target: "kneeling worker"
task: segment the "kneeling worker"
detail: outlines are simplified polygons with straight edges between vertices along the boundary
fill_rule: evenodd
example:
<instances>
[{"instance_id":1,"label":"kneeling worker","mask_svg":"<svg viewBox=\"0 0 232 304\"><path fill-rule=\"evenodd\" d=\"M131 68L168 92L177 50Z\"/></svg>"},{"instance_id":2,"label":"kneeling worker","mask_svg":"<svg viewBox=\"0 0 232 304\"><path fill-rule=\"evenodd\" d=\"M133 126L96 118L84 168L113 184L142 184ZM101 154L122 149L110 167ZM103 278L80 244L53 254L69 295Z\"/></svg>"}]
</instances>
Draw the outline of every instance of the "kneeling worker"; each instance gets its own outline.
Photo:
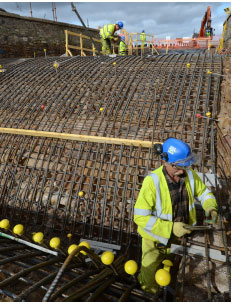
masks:
<instances>
[{"instance_id":1,"label":"kneeling worker","mask_svg":"<svg viewBox=\"0 0 232 304\"><path fill-rule=\"evenodd\" d=\"M125 36L121 36L121 39L119 47L119 53L121 56L125 56L126 54L126 49Z\"/></svg>"},{"instance_id":2,"label":"kneeling worker","mask_svg":"<svg viewBox=\"0 0 232 304\"><path fill-rule=\"evenodd\" d=\"M118 30L123 28L123 22L120 21L116 24L108 24L103 26L100 30L100 34L102 46L102 51L103 55L108 55L112 53L111 50L111 40L117 41L118 39L118 37L113 34Z\"/></svg>"},{"instance_id":3,"label":"kneeling worker","mask_svg":"<svg viewBox=\"0 0 232 304\"><path fill-rule=\"evenodd\" d=\"M175 237L179 238L192 232L188 229L183 228L186 224L195 225L197 221L194 201L196 197L201 203L207 217L209 216L212 218L207 222L215 224L217 220L217 205L215 197L190 166L195 162L195 158L191 151L189 145L178 139L170 138L165 141L163 145L159 145L159 154L161 155L163 165L154 171L144 179L134 210L134 221L138 226L138 232L142 237L142 257L140 273L138 277L142 289L148 292L157 293L160 288L155 281L155 274L161 263L170 253L170 247Z\"/></svg>"}]
</instances>

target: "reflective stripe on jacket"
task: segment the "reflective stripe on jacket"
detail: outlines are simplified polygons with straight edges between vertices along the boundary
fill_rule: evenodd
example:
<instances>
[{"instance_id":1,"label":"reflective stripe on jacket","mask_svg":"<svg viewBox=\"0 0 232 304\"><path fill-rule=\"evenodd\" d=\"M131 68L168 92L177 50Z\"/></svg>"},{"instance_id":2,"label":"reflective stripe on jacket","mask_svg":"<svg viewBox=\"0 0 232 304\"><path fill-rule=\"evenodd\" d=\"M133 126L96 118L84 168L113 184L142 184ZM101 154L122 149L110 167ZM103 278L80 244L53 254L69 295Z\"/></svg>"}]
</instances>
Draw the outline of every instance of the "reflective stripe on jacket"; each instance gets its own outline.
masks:
<instances>
[{"instance_id":1,"label":"reflective stripe on jacket","mask_svg":"<svg viewBox=\"0 0 232 304\"><path fill-rule=\"evenodd\" d=\"M126 45L124 41L120 41L119 49L120 47L119 51L120 49L120 54L125 54L126 52Z\"/></svg>"},{"instance_id":2,"label":"reflective stripe on jacket","mask_svg":"<svg viewBox=\"0 0 232 304\"><path fill-rule=\"evenodd\" d=\"M100 29L100 36L104 39L113 39L114 37L113 33L114 35L115 24L108 24L104 26L102 26L104 27Z\"/></svg>"},{"instance_id":3,"label":"reflective stripe on jacket","mask_svg":"<svg viewBox=\"0 0 232 304\"><path fill-rule=\"evenodd\" d=\"M166 245L171 236L173 223L172 220L172 204L169 190L163 171L163 166L154 171L148 176L145 178L134 208L134 221L138 226L138 233L143 237ZM186 170L187 176L185 182L189 198L189 225L196 225L196 211L194 201L196 198L200 201L203 208L205 210L210 207L217 209L217 204L214 196L194 171L192 169Z\"/></svg>"}]
</instances>

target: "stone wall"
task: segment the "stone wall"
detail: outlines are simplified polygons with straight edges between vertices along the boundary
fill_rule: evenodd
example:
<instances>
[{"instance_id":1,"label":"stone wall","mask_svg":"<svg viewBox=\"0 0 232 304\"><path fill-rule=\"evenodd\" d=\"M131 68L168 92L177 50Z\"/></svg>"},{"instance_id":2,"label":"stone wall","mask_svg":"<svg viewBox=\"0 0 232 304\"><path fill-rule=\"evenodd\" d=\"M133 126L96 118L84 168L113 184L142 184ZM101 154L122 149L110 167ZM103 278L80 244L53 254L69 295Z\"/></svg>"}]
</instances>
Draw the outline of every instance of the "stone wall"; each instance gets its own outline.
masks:
<instances>
[{"instance_id":1,"label":"stone wall","mask_svg":"<svg viewBox=\"0 0 232 304\"><path fill-rule=\"evenodd\" d=\"M226 56L223 60L223 73L224 77L222 77L221 90L221 98L220 98L218 118L219 122L217 124L217 144L218 156L217 154L219 172L220 176L225 178L226 177L228 178L228 182L230 183L231 171L231 58Z\"/></svg>"},{"instance_id":2,"label":"stone wall","mask_svg":"<svg viewBox=\"0 0 232 304\"><path fill-rule=\"evenodd\" d=\"M225 31L224 38L223 48L226 49L231 47L231 16L230 14L227 18L226 23L227 21L227 27Z\"/></svg>"},{"instance_id":3,"label":"stone wall","mask_svg":"<svg viewBox=\"0 0 232 304\"><path fill-rule=\"evenodd\" d=\"M48 56L59 56L65 53L65 37L64 30L67 30L86 35L86 33L83 27L70 24L29 17L23 17L19 15L0 11L0 58L19 57L33 57L35 51L35 56L44 56L44 50L45 48ZM88 28L94 38L100 39L99 30ZM79 38L70 38L69 43L79 47ZM91 48L91 43L86 39L84 42L84 47ZM80 51L71 50L74 55L80 54ZM71 10L70 8L70 14L74 14Z\"/></svg>"}]
</instances>

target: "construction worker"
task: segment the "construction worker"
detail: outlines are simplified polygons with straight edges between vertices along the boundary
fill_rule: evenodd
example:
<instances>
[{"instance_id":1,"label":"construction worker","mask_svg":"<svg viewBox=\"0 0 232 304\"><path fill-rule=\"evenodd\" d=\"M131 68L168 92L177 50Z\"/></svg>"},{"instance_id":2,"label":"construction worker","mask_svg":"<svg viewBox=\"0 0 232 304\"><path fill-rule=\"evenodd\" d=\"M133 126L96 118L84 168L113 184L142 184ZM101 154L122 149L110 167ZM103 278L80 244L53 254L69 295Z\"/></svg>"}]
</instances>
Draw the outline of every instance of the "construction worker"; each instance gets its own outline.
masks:
<instances>
[{"instance_id":1,"label":"construction worker","mask_svg":"<svg viewBox=\"0 0 232 304\"><path fill-rule=\"evenodd\" d=\"M148 292L155 293L159 292L159 287L155 281L155 274L161 263L168 255L170 259L170 247L172 242L191 232L190 230L185 228L185 224L195 225L197 221L196 216L196 211L194 201L196 197L205 211L207 217L211 216L206 222L215 224L217 220L217 205L215 197L198 176L190 167L196 161L196 157L191 151L189 145L178 139L170 138L165 141L163 145L160 144L156 145L157 153L162 157L162 166L155 170L144 179L134 210L134 221L138 226L138 232L142 237L142 257L140 273L138 277L142 289Z\"/></svg>"},{"instance_id":2,"label":"construction worker","mask_svg":"<svg viewBox=\"0 0 232 304\"><path fill-rule=\"evenodd\" d=\"M125 56L126 54L126 49L125 36L121 36L121 40L119 46L119 52L121 56Z\"/></svg>"},{"instance_id":3,"label":"construction worker","mask_svg":"<svg viewBox=\"0 0 232 304\"><path fill-rule=\"evenodd\" d=\"M112 53L111 50L111 40L114 40L115 42L119 39L118 38L114 33L118 30L123 28L123 22L120 21L116 24L108 24L103 26L100 30L100 34L102 46L102 51L103 55L108 55Z\"/></svg>"},{"instance_id":4,"label":"construction worker","mask_svg":"<svg viewBox=\"0 0 232 304\"><path fill-rule=\"evenodd\" d=\"M144 47L144 44L146 40L146 35L144 29L140 35L141 46L143 50Z\"/></svg>"}]
</instances>

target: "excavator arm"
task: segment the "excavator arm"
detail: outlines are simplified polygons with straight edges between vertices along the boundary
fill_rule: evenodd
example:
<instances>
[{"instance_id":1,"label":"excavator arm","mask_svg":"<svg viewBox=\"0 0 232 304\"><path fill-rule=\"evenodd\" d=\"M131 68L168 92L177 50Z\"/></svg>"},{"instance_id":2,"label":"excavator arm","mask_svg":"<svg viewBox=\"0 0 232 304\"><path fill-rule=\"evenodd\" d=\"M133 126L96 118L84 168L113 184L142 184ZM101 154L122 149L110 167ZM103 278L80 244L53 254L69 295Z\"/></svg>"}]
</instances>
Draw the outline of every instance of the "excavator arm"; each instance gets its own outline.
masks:
<instances>
[{"instance_id":1,"label":"excavator arm","mask_svg":"<svg viewBox=\"0 0 232 304\"><path fill-rule=\"evenodd\" d=\"M209 5L201 23L200 33L199 31L199 36L197 37L202 38L204 38L205 37L207 32L211 33L210 34L210 36L212 36L211 19L211 10Z\"/></svg>"}]
</instances>

